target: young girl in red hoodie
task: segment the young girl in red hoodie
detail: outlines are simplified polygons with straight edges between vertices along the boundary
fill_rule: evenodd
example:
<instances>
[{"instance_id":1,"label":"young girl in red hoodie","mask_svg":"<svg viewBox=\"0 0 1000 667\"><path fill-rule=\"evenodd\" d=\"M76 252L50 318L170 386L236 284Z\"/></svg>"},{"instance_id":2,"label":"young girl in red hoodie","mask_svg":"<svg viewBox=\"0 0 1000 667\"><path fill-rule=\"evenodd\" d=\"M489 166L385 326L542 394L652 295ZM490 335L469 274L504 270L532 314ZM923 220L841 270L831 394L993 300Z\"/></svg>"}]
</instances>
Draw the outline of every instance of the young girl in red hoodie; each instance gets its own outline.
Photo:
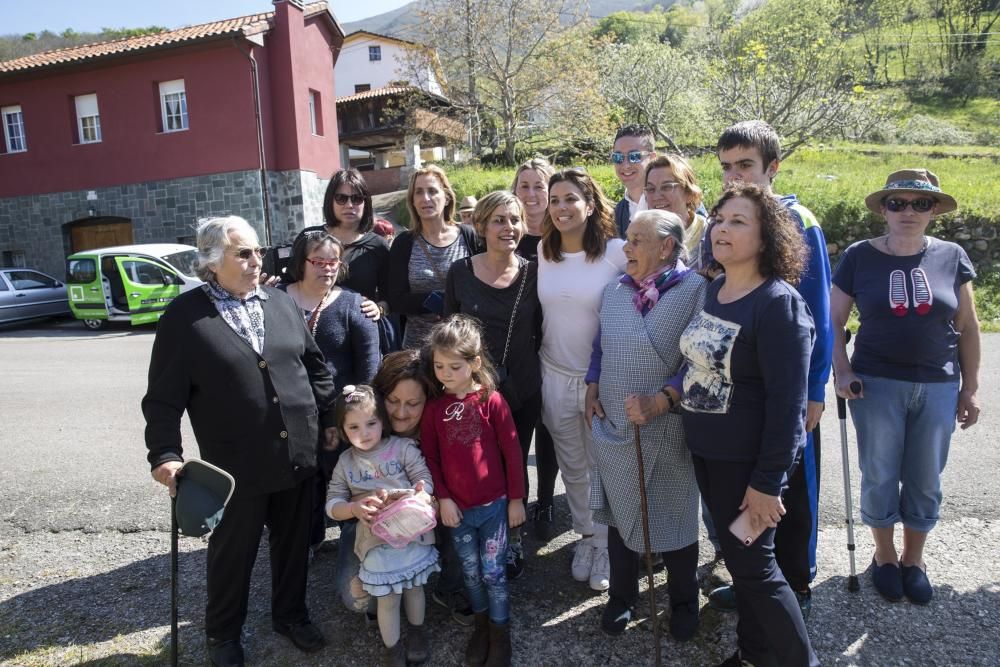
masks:
<instances>
[{"instance_id":1,"label":"young girl in red hoodie","mask_svg":"<svg viewBox=\"0 0 1000 667\"><path fill-rule=\"evenodd\" d=\"M508 527L519 527L525 520L522 455L510 409L496 388L495 371L484 349L481 332L474 319L457 314L433 327L423 354L433 385L442 391L426 405L421 427L421 447L434 481L442 522L451 529L451 534L462 568L469 600L475 614L474 631L466 650L467 665L510 665L510 612L506 574Z\"/></svg>"}]
</instances>

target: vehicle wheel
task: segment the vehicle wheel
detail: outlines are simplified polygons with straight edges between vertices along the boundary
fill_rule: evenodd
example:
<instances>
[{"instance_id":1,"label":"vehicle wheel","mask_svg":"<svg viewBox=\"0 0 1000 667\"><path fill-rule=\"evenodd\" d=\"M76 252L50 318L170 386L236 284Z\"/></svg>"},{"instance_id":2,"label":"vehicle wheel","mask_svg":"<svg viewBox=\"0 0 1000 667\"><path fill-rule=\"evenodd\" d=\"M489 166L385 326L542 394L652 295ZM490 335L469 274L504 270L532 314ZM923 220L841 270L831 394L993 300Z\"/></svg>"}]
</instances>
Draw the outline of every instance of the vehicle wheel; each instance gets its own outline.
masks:
<instances>
[{"instance_id":1,"label":"vehicle wheel","mask_svg":"<svg viewBox=\"0 0 1000 667\"><path fill-rule=\"evenodd\" d=\"M82 321L85 327L91 330L97 331L102 329L105 327L107 320L99 319L84 319Z\"/></svg>"}]
</instances>

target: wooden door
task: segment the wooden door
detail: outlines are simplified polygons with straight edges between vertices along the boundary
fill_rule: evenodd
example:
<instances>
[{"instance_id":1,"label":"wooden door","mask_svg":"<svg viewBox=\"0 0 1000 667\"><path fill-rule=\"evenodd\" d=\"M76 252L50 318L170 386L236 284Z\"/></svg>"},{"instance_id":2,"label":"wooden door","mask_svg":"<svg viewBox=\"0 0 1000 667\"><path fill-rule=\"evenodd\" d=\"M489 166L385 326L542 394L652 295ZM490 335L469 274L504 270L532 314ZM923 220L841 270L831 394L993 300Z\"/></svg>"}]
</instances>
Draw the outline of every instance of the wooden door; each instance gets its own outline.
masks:
<instances>
[{"instance_id":1,"label":"wooden door","mask_svg":"<svg viewBox=\"0 0 1000 667\"><path fill-rule=\"evenodd\" d=\"M133 233L132 224L128 219L114 218L98 219L91 221L73 223L70 228L72 252L78 252L90 249L133 244Z\"/></svg>"}]
</instances>

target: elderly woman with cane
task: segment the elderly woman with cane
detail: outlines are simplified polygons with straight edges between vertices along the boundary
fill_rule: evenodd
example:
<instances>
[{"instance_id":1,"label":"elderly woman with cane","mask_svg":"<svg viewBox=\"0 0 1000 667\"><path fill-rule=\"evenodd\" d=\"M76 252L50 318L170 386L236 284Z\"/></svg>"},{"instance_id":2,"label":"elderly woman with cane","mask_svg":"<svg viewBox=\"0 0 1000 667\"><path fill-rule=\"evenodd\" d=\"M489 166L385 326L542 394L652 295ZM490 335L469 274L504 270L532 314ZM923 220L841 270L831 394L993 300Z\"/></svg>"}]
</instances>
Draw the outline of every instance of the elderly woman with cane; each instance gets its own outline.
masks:
<instances>
[{"instance_id":1,"label":"elderly woman with cane","mask_svg":"<svg viewBox=\"0 0 1000 667\"><path fill-rule=\"evenodd\" d=\"M250 580L264 526L268 527L272 581L271 617L274 630L308 653L324 647L324 637L310 621L306 601L309 532L315 487L316 451L322 423L327 437L333 437L334 382L294 300L277 289L259 285L262 252L254 229L240 217L208 219L197 228L198 272L207 284L175 299L159 322L150 360L147 393L141 405L147 423L145 437L153 477L174 492L178 471L182 467L181 416L187 411L203 458L235 477L235 492L209 542L207 557L207 604L205 614L208 656L212 665L236 666L245 664L240 635L248 610Z\"/></svg>"},{"instance_id":2,"label":"elderly woman with cane","mask_svg":"<svg viewBox=\"0 0 1000 667\"><path fill-rule=\"evenodd\" d=\"M941 479L956 421L966 430L977 422L980 412L977 397L980 356L979 325L974 304L972 282L976 272L961 246L926 235L934 215L955 210L958 202L940 188L937 177L926 169L902 170L889 175L884 187L865 198L867 207L887 220L887 234L855 243L846 250L832 280L831 315L835 334L834 361L837 395L848 399L857 434L861 479L861 518L872 530L875 546L871 575L875 589L890 602L906 598L916 604L928 604L933 593L923 556L927 536L938 520L941 497ZM859 308L860 324L852 358L848 362L843 331L853 303ZM894 524L903 523L903 551L898 556L894 541Z\"/></svg>"},{"instance_id":3,"label":"elderly woman with cane","mask_svg":"<svg viewBox=\"0 0 1000 667\"><path fill-rule=\"evenodd\" d=\"M677 375L683 361L679 348L680 335L703 306L708 281L685 265L684 223L675 213L655 210L638 213L627 230L625 275L605 287L600 313L600 330L587 379L587 414L592 425L596 473L592 478L591 503L596 520L607 524L610 562L609 600L600 625L607 634L622 634L634 611L638 596L639 555L645 548L643 530L649 530L648 549L661 554L669 574L670 634L679 641L690 639L698 629L698 488L679 413L674 408L679 397ZM641 489L647 489L649 529L642 527ZM636 476L637 452L633 442L641 432L641 466L646 478Z\"/></svg>"}]
</instances>

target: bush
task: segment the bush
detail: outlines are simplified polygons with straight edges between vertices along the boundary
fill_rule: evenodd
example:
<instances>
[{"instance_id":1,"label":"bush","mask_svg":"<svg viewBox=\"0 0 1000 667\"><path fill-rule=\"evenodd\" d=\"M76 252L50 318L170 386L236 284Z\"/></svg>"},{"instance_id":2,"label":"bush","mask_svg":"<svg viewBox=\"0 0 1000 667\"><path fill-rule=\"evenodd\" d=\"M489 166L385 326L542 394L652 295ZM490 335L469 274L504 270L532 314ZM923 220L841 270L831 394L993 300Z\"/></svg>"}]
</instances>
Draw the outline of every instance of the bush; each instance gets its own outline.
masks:
<instances>
[{"instance_id":1,"label":"bush","mask_svg":"<svg viewBox=\"0 0 1000 667\"><path fill-rule=\"evenodd\" d=\"M921 114L917 114L902 123L897 132L898 142L906 144L929 145L967 145L973 143L973 137L971 133L961 130L949 122Z\"/></svg>"}]
</instances>

